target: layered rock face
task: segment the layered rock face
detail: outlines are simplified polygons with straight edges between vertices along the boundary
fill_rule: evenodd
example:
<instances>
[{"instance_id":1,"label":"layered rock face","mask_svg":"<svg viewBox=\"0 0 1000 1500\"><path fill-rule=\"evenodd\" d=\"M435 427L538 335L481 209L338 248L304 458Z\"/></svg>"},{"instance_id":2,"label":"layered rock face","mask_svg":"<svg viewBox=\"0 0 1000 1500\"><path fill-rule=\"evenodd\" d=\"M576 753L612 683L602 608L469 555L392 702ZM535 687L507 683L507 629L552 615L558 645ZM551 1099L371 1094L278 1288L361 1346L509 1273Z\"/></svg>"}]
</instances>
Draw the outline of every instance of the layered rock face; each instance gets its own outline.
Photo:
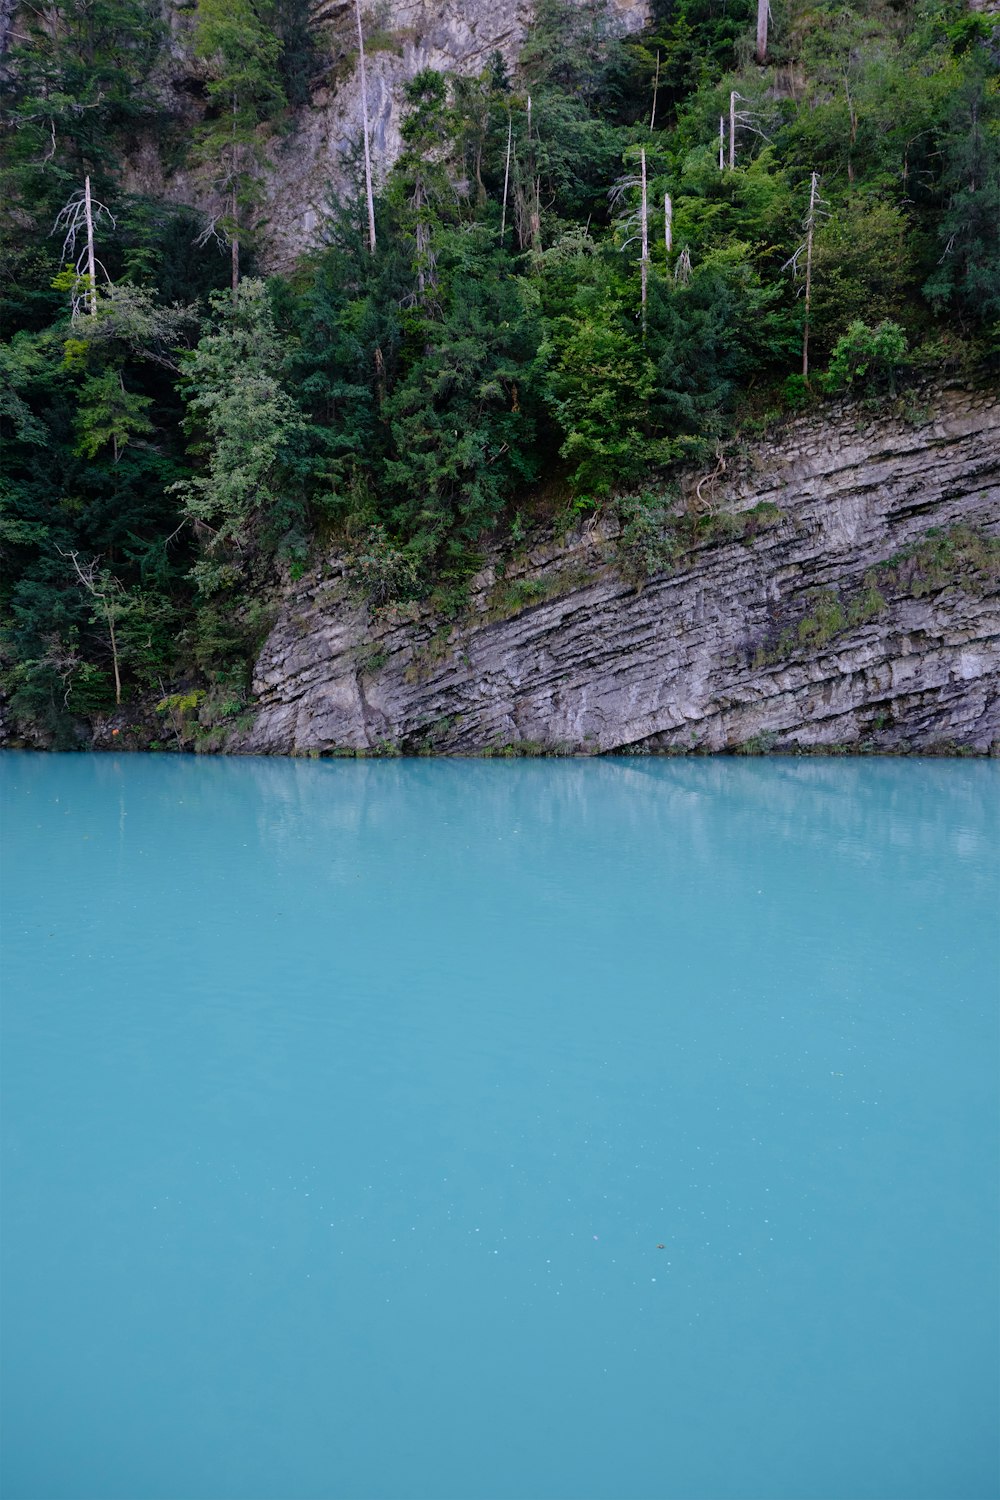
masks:
<instances>
[{"instance_id":1,"label":"layered rock face","mask_svg":"<svg viewBox=\"0 0 1000 1500\"><path fill-rule=\"evenodd\" d=\"M415 605L372 622L364 605L351 599L342 559L332 557L290 589L256 666L256 723L230 748L255 754L386 750L470 753L506 748L576 752L864 746L891 751L956 747L1000 751L1000 595L997 578L964 585L938 576L929 592L914 592L905 565L869 573L937 530L964 525L990 537L1000 536L1000 403L994 393L939 391L920 419L875 419L849 404L796 422L756 446L698 498L708 502L707 526L673 567L636 588L621 577L616 523L598 521L562 542L539 542L501 577L489 566L474 581L468 617L452 624Z\"/></svg>"}]
</instances>

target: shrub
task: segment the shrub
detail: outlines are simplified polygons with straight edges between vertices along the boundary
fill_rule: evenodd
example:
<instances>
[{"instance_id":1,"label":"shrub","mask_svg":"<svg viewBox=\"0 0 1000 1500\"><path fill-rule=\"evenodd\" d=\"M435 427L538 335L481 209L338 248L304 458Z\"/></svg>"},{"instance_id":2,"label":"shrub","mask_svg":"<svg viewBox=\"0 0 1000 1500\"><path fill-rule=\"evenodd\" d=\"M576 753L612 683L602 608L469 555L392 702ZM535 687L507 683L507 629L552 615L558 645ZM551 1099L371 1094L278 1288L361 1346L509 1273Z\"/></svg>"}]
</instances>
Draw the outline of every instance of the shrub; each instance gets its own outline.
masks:
<instances>
[{"instance_id":1,"label":"shrub","mask_svg":"<svg viewBox=\"0 0 1000 1500\"><path fill-rule=\"evenodd\" d=\"M835 345L826 377L828 389L838 390L858 385L875 389L887 387L894 396L896 375L907 362L907 343L902 327L887 319L873 328L859 320L854 320Z\"/></svg>"},{"instance_id":2,"label":"shrub","mask_svg":"<svg viewBox=\"0 0 1000 1500\"><path fill-rule=\"evenodd\" d=\"M412 558L391 542L383 526L375 525L370 528L362 551L351 558L351 575L353 584L372 612L394 601L412 598L417 590L417 568Z\"/></svg>"}]
</instances>

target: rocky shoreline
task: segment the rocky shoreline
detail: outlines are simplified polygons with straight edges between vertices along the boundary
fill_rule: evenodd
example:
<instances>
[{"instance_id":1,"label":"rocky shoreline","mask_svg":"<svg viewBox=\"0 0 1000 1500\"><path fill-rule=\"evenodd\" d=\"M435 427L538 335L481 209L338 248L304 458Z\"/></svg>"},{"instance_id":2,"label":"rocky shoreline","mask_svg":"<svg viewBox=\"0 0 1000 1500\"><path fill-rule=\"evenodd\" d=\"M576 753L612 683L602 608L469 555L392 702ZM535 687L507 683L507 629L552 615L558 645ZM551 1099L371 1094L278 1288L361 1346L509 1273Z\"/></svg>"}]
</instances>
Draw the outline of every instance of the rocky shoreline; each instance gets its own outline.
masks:
<instances>
[{"instance_id":1,"label":"rocky shoreline","mask_svg":"<svg viewBox=\"0 0 1000 1500\"><path fill-rule=\"evenodd\" d=\"M622 577L619 522L600 518L559 542L541 541L504 569L493 562L476 577L463 619L443 621L424 605L399 608L374 621L348 590L343 559L330 555L289 590L256 666L254 724L229 738L227 750L254 754L728 752L747 749L995 753L1000 741L1000 583L989 539L1000 537L1000 405L995 392L941 389L921 414L876 416L849 402L791 422L773 438L755 443L699 501L706 507L690 528L691 546L673 565L637 586ZM964 559L920 573L920 548L947 552L952 536L985 539L990 563L977 571ZM690 476L677 510L690 518L696 476Z\"/></svg>"}]
</instances>

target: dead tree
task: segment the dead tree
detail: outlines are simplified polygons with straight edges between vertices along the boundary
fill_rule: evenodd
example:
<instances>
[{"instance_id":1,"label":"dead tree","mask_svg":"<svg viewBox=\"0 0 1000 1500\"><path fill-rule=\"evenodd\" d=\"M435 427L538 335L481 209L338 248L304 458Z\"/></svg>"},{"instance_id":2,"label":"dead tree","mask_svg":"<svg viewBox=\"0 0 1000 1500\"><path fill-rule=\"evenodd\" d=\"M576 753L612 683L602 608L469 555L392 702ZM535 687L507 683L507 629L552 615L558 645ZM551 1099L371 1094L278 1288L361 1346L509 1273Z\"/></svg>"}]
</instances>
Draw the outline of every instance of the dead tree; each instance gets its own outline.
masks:
<instances>
[{"instance_id":1,"label":"dead tree","mask_svg":"<svg viewBox=\"0 0 1000 1500\"><path fill-rule=\"evenodd\" d=\"M374 255L376 248L376 239L370 142L370 134L365 54L360 1L355 0L355 7L359 52L359 75L361 91L366 194L370 253Z\"/></svg>"},{"instance_id":2,"label":"dead tree","mask_svg":"<svg viewBox=\"0 0 1000 1500\"><path fill-rule=\"evenodd\" d=\"M729 123L728 164L730 171L735 168L736 129L749 131L769 143L771 138L758 126L756 113L748 109L736 109L737 102L744 104L751 102L734 90L730 92Z\"/></svg>"},{"instance_id":3,"label":"dead tree","mask_svg":"<svg viewBox=\"0 0 1000 1500\"><path fill-rule=\"evenodd\" d=\"M92 198L89 174L82 189L74 193L57 215L52 232L64 231L62 254L63 262L71 262L78 278L72 294L72 317L75 322L82 308L95 317L97 312L96 273L98 265L110 285L110 276L95 254L95 224L105 217L113 230L117 222L105 205ZM83 236L82 248L77 253L77 242Z\"/></svg>"},{"instance_id":4,"label":"dead tree","mask_svg":"<svg viewBox=\"0 0 1000 1500\"><path fill-rule=\"evenodd\" d=\"M641 312L643 337L646 337L647 327L648 268L649 264L648 221L646 154L642 149L641 154Z\"/></svg>"},{"instance_id":5,"label":"dead tree","mask_svg":"<svg viewBox=\"0 0 1000 1500\"><path fill-rule=\"evenodd\" d=\"M628 194L638 189L640 194L639 209L623 215L618 221L619 226L630 232L622 245L623 252L638 238L640 243L640 270L642 331L645 338L647 323L649 253L648 218L648 192L646 154L644 148L640 152L640 175L619 178L609 192L609 200L612 208L624 206Z\"/></svg>"},{"instance_id":6,"label":"dead tree","mask_svg":"<svg viewBox=\"0 0 1000 1500\"><path fill-rule=\"evenodd\" d=\"M532 145L532 103L531 96L527 95L527 138L528 152L531 169L530 190L530 198L528 204L528 216L530 240L533 251L539 252L541 248L541 216L540 203L541 181L535 170L535 157Z\"/></svg>"},{"instance_id":7,"label":"dead tree","mask_svg":"<svg viewBox=\"0 0 1000 1500\"><path fill-rule=\"evenodd\" d=\"M802 373L804 378L808 380L808 347L811 304L812 270L813 249L818 193L818 173L812 172L811 179L809 209L806 222L807 231L806 242L806 270L804 308L803 343L803 364Z\"/></svg>"},{"instance_id":8,"label":"dead tree","mask_svg":"<svg viewBox=\"0 0 1000 1500\"><path fill-rule=\"evenodd\" d=\"M230 210L231 230L230 234L231 296L234 308L238 305L239 296L240 262L239 185L239 167L242 153L238 138L238 98L235 91L232 96L232 164L230 190Z\"/></svg>"},{"instance_id":9,"label":"dead tree","mask_svg":"<svg viewBox=\"0 0 1000 1500\"><path fill-rule=\"evenodd\" d=\"M672 220L673 216L672 201L668 192L664 197L664 229L665 249L668 262L672 247Z\"/></svg>"},{"instance_id":10,"label":"dead tree","mask_svg":"<svg viewBox=\"0 0 1000 1500\"><path fill-rule=\"evenodd\" d=\"M512 146L512 115L508 113L508 136L506 153L501 224L500 237L501 247L504 243L511 160Z\"/></svg>"},{"instance_id":11,"label":"dead tree","mask_svg":"<svg viewBox=\"0 0 1000 1500\"><path fill-rule=\"evenodd\" d=\"M96 274L93 221L90 179L89 173L85 178L85 211L87 234L87 258L91 303L91 314L96 316Z\"/></svg>"},{"instance_id":12,"label":"dead tree","mask_svg":"<svg viewBox=\"0 0 1000 1500\"><path fill-rule=\"evenodd\" d=\"M79 583L93 599L108 628L112 657L116 707L121 705L121 683L115 622L122 607L121 601L124 593L122 586L114 576L99 569L100 558L95 556L87 565L81 565L77 551L65 552L58 547L61 555L71 561Z\"/></svg>"},{"instance_id":13,"label":"dead tree","mask_svg":"<svg viewBox=\"0 0 1000 1500\"><path fill-rule=\"evenodd\" d=\"M654 128L657 106L658 85L660 68L660 53L658 49L656 59L656 64L653 89L653 96L650 123L650 128L651 134Z\"/></svg>"},{"instance_id":14,"label":"dead tree","mask_svg":"<svg viewBox=\"0 0 1000 1500\"><path fill-rule=\"evenodd\" d=\"M762 65L766 62L768 34L768 27L770 16L770 8L768 0L757 0L756 56L758 63Z\"/></svg>"},{"instance_id":15,"label":"dead tree","mask_svg":"<svg viewBox=\"0 0 1000 1500\"><path fill-rule=\"evenodd\" d=\"M804 308L802 374L804 380L808 381L808 348L809 344L814 237L817 225L822 219L828 217L828 206L818 193L819 174L815 172L811 173L809 206L803 225L805 238L784 266L783 270L791 269L793 277L798 277L801 258L805 258Z\"/></svg>"}]
</instances>

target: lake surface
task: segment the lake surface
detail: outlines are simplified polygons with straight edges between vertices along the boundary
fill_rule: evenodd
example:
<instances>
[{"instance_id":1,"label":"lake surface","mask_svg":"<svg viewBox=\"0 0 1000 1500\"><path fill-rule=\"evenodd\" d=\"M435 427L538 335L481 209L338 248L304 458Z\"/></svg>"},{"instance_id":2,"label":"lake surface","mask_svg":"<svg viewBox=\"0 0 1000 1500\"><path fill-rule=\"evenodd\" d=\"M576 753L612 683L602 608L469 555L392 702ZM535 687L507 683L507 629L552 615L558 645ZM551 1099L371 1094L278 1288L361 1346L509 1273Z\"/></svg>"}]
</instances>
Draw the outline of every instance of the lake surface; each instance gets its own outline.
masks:
<instances>
[{"instance_id":1,"label":"lake surface","mask_svg":"<svg viewBox=\"0 0 1000 1500\"><path fill-rule=\"evenodd\" d=\"M9 753L3 757L3 1499L19 1500L991 1500L998 1494L998 948L1000 764L962 761L630 760L567 762L293 762Z\"/></svg>"}]
</instances>

